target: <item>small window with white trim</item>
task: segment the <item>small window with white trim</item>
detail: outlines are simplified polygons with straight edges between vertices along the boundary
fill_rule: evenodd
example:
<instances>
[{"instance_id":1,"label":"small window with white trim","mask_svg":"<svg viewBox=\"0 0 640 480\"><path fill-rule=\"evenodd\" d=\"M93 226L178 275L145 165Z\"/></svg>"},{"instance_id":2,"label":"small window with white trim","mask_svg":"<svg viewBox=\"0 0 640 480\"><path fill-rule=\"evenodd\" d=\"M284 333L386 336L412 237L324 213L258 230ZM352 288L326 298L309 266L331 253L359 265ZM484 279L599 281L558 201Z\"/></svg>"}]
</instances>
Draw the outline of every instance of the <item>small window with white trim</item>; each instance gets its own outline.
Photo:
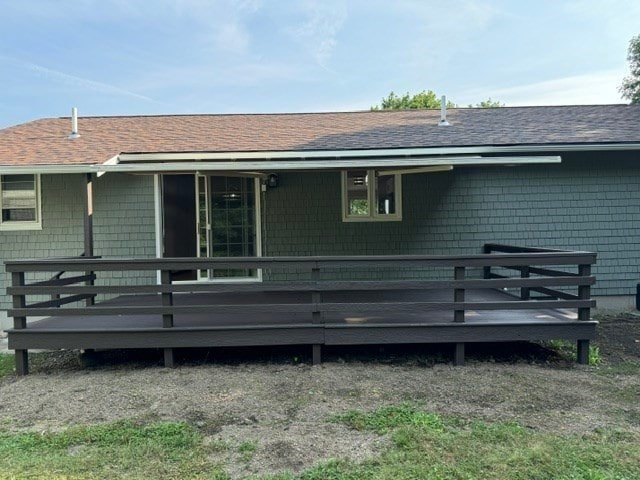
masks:
<instances>
[{"instance_id":1,"label":"small window with white trim","mask_svg":"<svg viewBox=\"0 0 640 480\"><path fill-rule=\"evenodd\" d=\"M402 219L401 208L401 174L386 174L383 170L362 170L351 170L342 172L342 217L344 222L357 221L398 221Z\"/></svg>"},{"instance_id":2,"label":"small window with white trim","mask_svg":"<svg viewBox=\"0 0 640 480\"><path fill-rule=\"evenodd\" d=\"M0 175L0 209L1 213L0 222L0 230L22 230L41 229L40 182L40 175L19 174L17 175Z\"/></svg>"}]
</instances>

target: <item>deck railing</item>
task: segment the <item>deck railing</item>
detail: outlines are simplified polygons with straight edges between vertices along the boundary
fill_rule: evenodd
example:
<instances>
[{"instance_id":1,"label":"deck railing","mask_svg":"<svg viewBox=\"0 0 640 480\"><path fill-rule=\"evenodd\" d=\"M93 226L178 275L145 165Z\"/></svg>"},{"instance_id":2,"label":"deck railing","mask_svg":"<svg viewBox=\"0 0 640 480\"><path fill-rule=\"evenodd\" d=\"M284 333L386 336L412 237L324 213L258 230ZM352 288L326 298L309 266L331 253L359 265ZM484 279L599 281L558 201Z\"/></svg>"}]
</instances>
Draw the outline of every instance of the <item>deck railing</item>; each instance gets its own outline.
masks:
<instances>
[{"instance_id":1,"label":"deck railing","mask_svg":"<svg viewBox=\"0 0 640 480\"><path fill-rule=\"evenodd\" d=\"M13 308L7 313L14 318L15 328L26 328L26 317L33 316L107 315L162 314L167 327L171 326L175 313L208 313L269 311L308 312L315 318L322 312L348 311L361 312L451 310L455 311L455 321L463 322L465 310L579 308L580 319L586 320L594 303L590 298L590 287L596 281L589 271L596 257L593 253L516 247L487 243L484 254L445 256L418 255L318 257L266 257L129 259L93 258L74 258L6 261L6 270L12 274L12 284L7 291L13 298ZM181 270L206 270L211 269L266 269L278 271L308 271L309 280L274 281L250 283L171 283L171 272ZM175 305L172 296L179 292L210 293L270 291L310 292L309 301L301 304ZM331 303L323 302L322 293L330 291L395 290L433 290L451 289L450 301L421 302ZM401 270L408 268L431 269L436 268L451 268L451 279L355 280L320 280L321 274L326 269L350 270L368 268ZM102 294L112 295L133 294L161 294L162 305L148 307L68 305ZM78 285L100 277L101 272L118 272L141 271L159 272L160 283L128 284L126 279L112 278L112 285ZM464 299L466 289L521 289L520 299L512 301L469 302ZM58 271L79 272L72 277L26 283L27 274ZM51 295L55 299L28 303L27 298L33 295ZM495 268L517 271L521 275L514 277L493 273ZM484 278L467 277L468 269L484 270ZM558 266L577 268L575 272L560 270ZM530 296L532 291L544 294L543 298ZM571 287L578 289L575 294L566 292Z\"/></svg>"},{"instance_id":2,"label":"deck railing","mask_svg":"<svg viewBox=\"0 0 640 480\"><path fill-rule=\"evenodd\" d=\"M14 331L28 329L27 317L123 315L162 315L162 329L172 329L176 315L247 314L270 312L308 314L308 324L323 324L323 314L337 313L399 314L411 312L450 311L454 323L463 324L468 310L577 309L579 320L589 320L590 310L596 304L590 297L590 286L596 282L590 271L596 259L595 253L485 244L482 254L464 255L325 256L209 258L169 258L123 259L88 257L6 261L6 270L11 273L12 284L7 290L14 300L8 315L14 318ZM189 270L213 270L218 269L261 269L265 272L294 273L296 279L247 283L175 283L171 281L171 272ZM249 295L239 304L222 303L213 295L203 295L197 304L174 302L175 294L183 293L276 292L308 293L308 300L295 303L252 303ZM438 290L446 295L430 301L414 297L391 301L359 302L351 300L332 301L329 292L374 291L384 291ZM439 277L406 278L357 280L345 279L344 274L363 270L402 272L412 269L424 274L439 269ZM116 296L134 294L156 294L160 300L153 305L92 303L97 296ZM470 300L466 292L471 289L498 289L506 293L518 292L517 298L501 298L497 300ZM132 282L123 272L147 272L144 283L140 277ZM71 276L42 281L43 276L62 271ZM394 327L411 325L395 322Z\"/></svg>"}]
</instances>

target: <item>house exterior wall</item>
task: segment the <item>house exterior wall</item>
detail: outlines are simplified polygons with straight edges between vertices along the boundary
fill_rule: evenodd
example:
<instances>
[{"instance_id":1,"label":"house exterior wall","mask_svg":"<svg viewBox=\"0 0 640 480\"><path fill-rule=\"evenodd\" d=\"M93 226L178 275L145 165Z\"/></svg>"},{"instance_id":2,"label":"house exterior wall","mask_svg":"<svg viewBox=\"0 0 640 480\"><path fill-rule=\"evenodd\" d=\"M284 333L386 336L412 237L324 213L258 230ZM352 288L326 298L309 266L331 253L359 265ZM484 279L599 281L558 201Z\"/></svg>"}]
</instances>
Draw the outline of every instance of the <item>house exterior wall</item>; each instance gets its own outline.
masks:
<instances>
[{"instance_id":1,"label":"house exterior wall","mask_svg":"<svg viewBox=\"0 0 640 480\"><path fill-rule=\"evenodd\" d=\"M451 172L403 175L403 220L399 222L342 222L340 173L336 172L282 173L279 177L279 186L263 194L263 254L268 256L293 255L461 254L478 253L485 242L596 251L599 260L593 271L597 278L594 295L633 295L640 276L640 157L628 154L596 153L563 155L563 164L513 167L480 167L458 168ZM107 257L155 257L155 232L153 176L108 174L94 180L94 224L95 254ZM76 256L83 252L84 175L42 175L42 231L0 232L0 260L29 257ZM154 273L114 273L113 276L126 276L129 282L153 282ZM4 292L10 281L4 269L0 269L0 291ZM0 296L0 309L10 308L10 299L3 292ZM0 326L6 328L9 323L3 312L0 316ZM421 273L405 272L411 277Z\"/></svg>"},{"instance_id":2,"label":"house exterior wall","mask_svg":"<svg viewBox=\"0 0 640 480\"><path fill-rule=\"evenodd\" d=\"M127 256L148 257L155 256L153 177L112 174L108 174L94 180L94 255L123 257ZM19 258L35 258L69 256L78 256L84 252L84 174L68 175L41 175L42 229L25 231L0 231L0 261ZM0 329L7 328L11 323L4 311L10 307L10 298L4 293L10 282L10 276L0 267ZM140 274L136 273L125 274L133 281L154 279L156 274Z\"/></svg>"},{"instance_id":3,"label":"house exterior wall","mask_svg":"<svg viewBox=\"0 0 640 480\"><path fill-rule=\"evenodd\" d=\"M458 168L451 172L403 175L403 220L399 222L374 222L346 223L341 221L340 174L335 172L281 174L279 180L279 188L266 192L265 255L438 254L457 254L480 253L483 243L494 242L518 245L595 251L599 256L594 270L597 280L593 295L632 295L640 278L640 157L627 154L596 153L564 155L562 164L513 167L478 167Z\"/></svg>"}]
</instances>

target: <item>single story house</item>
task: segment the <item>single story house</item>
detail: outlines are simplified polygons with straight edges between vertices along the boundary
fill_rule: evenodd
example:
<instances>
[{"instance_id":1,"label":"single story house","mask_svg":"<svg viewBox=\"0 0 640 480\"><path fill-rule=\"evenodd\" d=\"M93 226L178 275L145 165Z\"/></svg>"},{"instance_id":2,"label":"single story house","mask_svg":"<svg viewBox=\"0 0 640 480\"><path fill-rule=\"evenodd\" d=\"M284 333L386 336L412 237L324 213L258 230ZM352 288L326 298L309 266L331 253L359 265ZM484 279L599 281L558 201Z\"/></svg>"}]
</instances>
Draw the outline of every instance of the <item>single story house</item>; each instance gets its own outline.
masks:
<instances>
[{"instance_id":1,"label":"single story house","mask_svg":"<svg viewBox=\"0 0 640 480\"><path fill-rule=\"evenodd\" d=\"M559 337L577 340L582 358L596 327L589 317L594 297L623 308L632 305L640 270L640 105L595 105L466 109L284 114L186 115L45 118L0 130L0 257L6 268L0 274L0 321L16 351L19 372L27 373L27 348L101 348L150 346L164 349L167 363L172 364L172 349L183 346L298 343L314 345L314 358L319 360L320 344L453 341L460 362L465 342ZM46 318L27 324L27 317Z\"/></svg>"}]
</instances>

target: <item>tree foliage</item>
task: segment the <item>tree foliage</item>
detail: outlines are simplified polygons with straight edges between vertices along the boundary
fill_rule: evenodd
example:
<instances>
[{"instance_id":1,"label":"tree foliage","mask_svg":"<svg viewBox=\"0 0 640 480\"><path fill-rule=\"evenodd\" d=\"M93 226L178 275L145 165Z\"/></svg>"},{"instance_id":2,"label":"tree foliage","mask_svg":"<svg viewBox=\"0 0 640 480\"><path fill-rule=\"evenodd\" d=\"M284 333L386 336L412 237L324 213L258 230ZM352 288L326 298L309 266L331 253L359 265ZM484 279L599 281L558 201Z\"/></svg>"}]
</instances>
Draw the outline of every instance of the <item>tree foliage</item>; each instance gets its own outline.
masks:
<instances>
[{"instance_id":1,"label":"tree foliage","mask_svg":"<svg viewBox=\"0 0 640 480\"><path fill-rule=\"evenodd\" d=\"M439 97L431 90L424 91L423 91L413 95L407 92L404 96L398 96L392 91L387 97L383 98L380 105L376 105L372 107L372 110L390 110L413 109L432 109L441 107L441 102ZM447 108L453 108L456 106L453 102L447 101Z\"/></svg>"},{"instance_id":2,"label":"tree foliage","mask_svg":"<svg viewBox=\"0 0 640 480\"><path fill-rule=\"evenodd\" d=\"M640 104L640 34L630 39L628 51L628 58L630 70L630 75L624 78L623 83L620 88L621 93L623 98L629 99L631 104Z\"/></svg>"},{"instance_id":3,"label":"tree foliage","mask_svg":"<svg viewBox=\"0 0 640 480\"><path fill-rule=\"evenodd\" d=\"M506 105L498 100L494 100L490 97L486 100L484 100L474 105L469 105L470 108L496 108L503 107Z\"/></svg>"},{"instance_id":4,"label":"tree foliage","mask_svg":"<svg viewBox=\"0 0 640 480\"><path fill-rule=\"evenodd\" d=\"M391 91L388 96L382 99L380 104L372 107L371 110L392 110L415 109L437 109L441 107L441 99L433 90L423 90L423 91L413 95L408 92L401 96L397 95ZM500 101L489 98L475 105L469 105L469 107L488 108L495 108L505 106ZM456 108L456 104L448 100L447 103L447 108Z\"/></svg>"}]
</instances>

